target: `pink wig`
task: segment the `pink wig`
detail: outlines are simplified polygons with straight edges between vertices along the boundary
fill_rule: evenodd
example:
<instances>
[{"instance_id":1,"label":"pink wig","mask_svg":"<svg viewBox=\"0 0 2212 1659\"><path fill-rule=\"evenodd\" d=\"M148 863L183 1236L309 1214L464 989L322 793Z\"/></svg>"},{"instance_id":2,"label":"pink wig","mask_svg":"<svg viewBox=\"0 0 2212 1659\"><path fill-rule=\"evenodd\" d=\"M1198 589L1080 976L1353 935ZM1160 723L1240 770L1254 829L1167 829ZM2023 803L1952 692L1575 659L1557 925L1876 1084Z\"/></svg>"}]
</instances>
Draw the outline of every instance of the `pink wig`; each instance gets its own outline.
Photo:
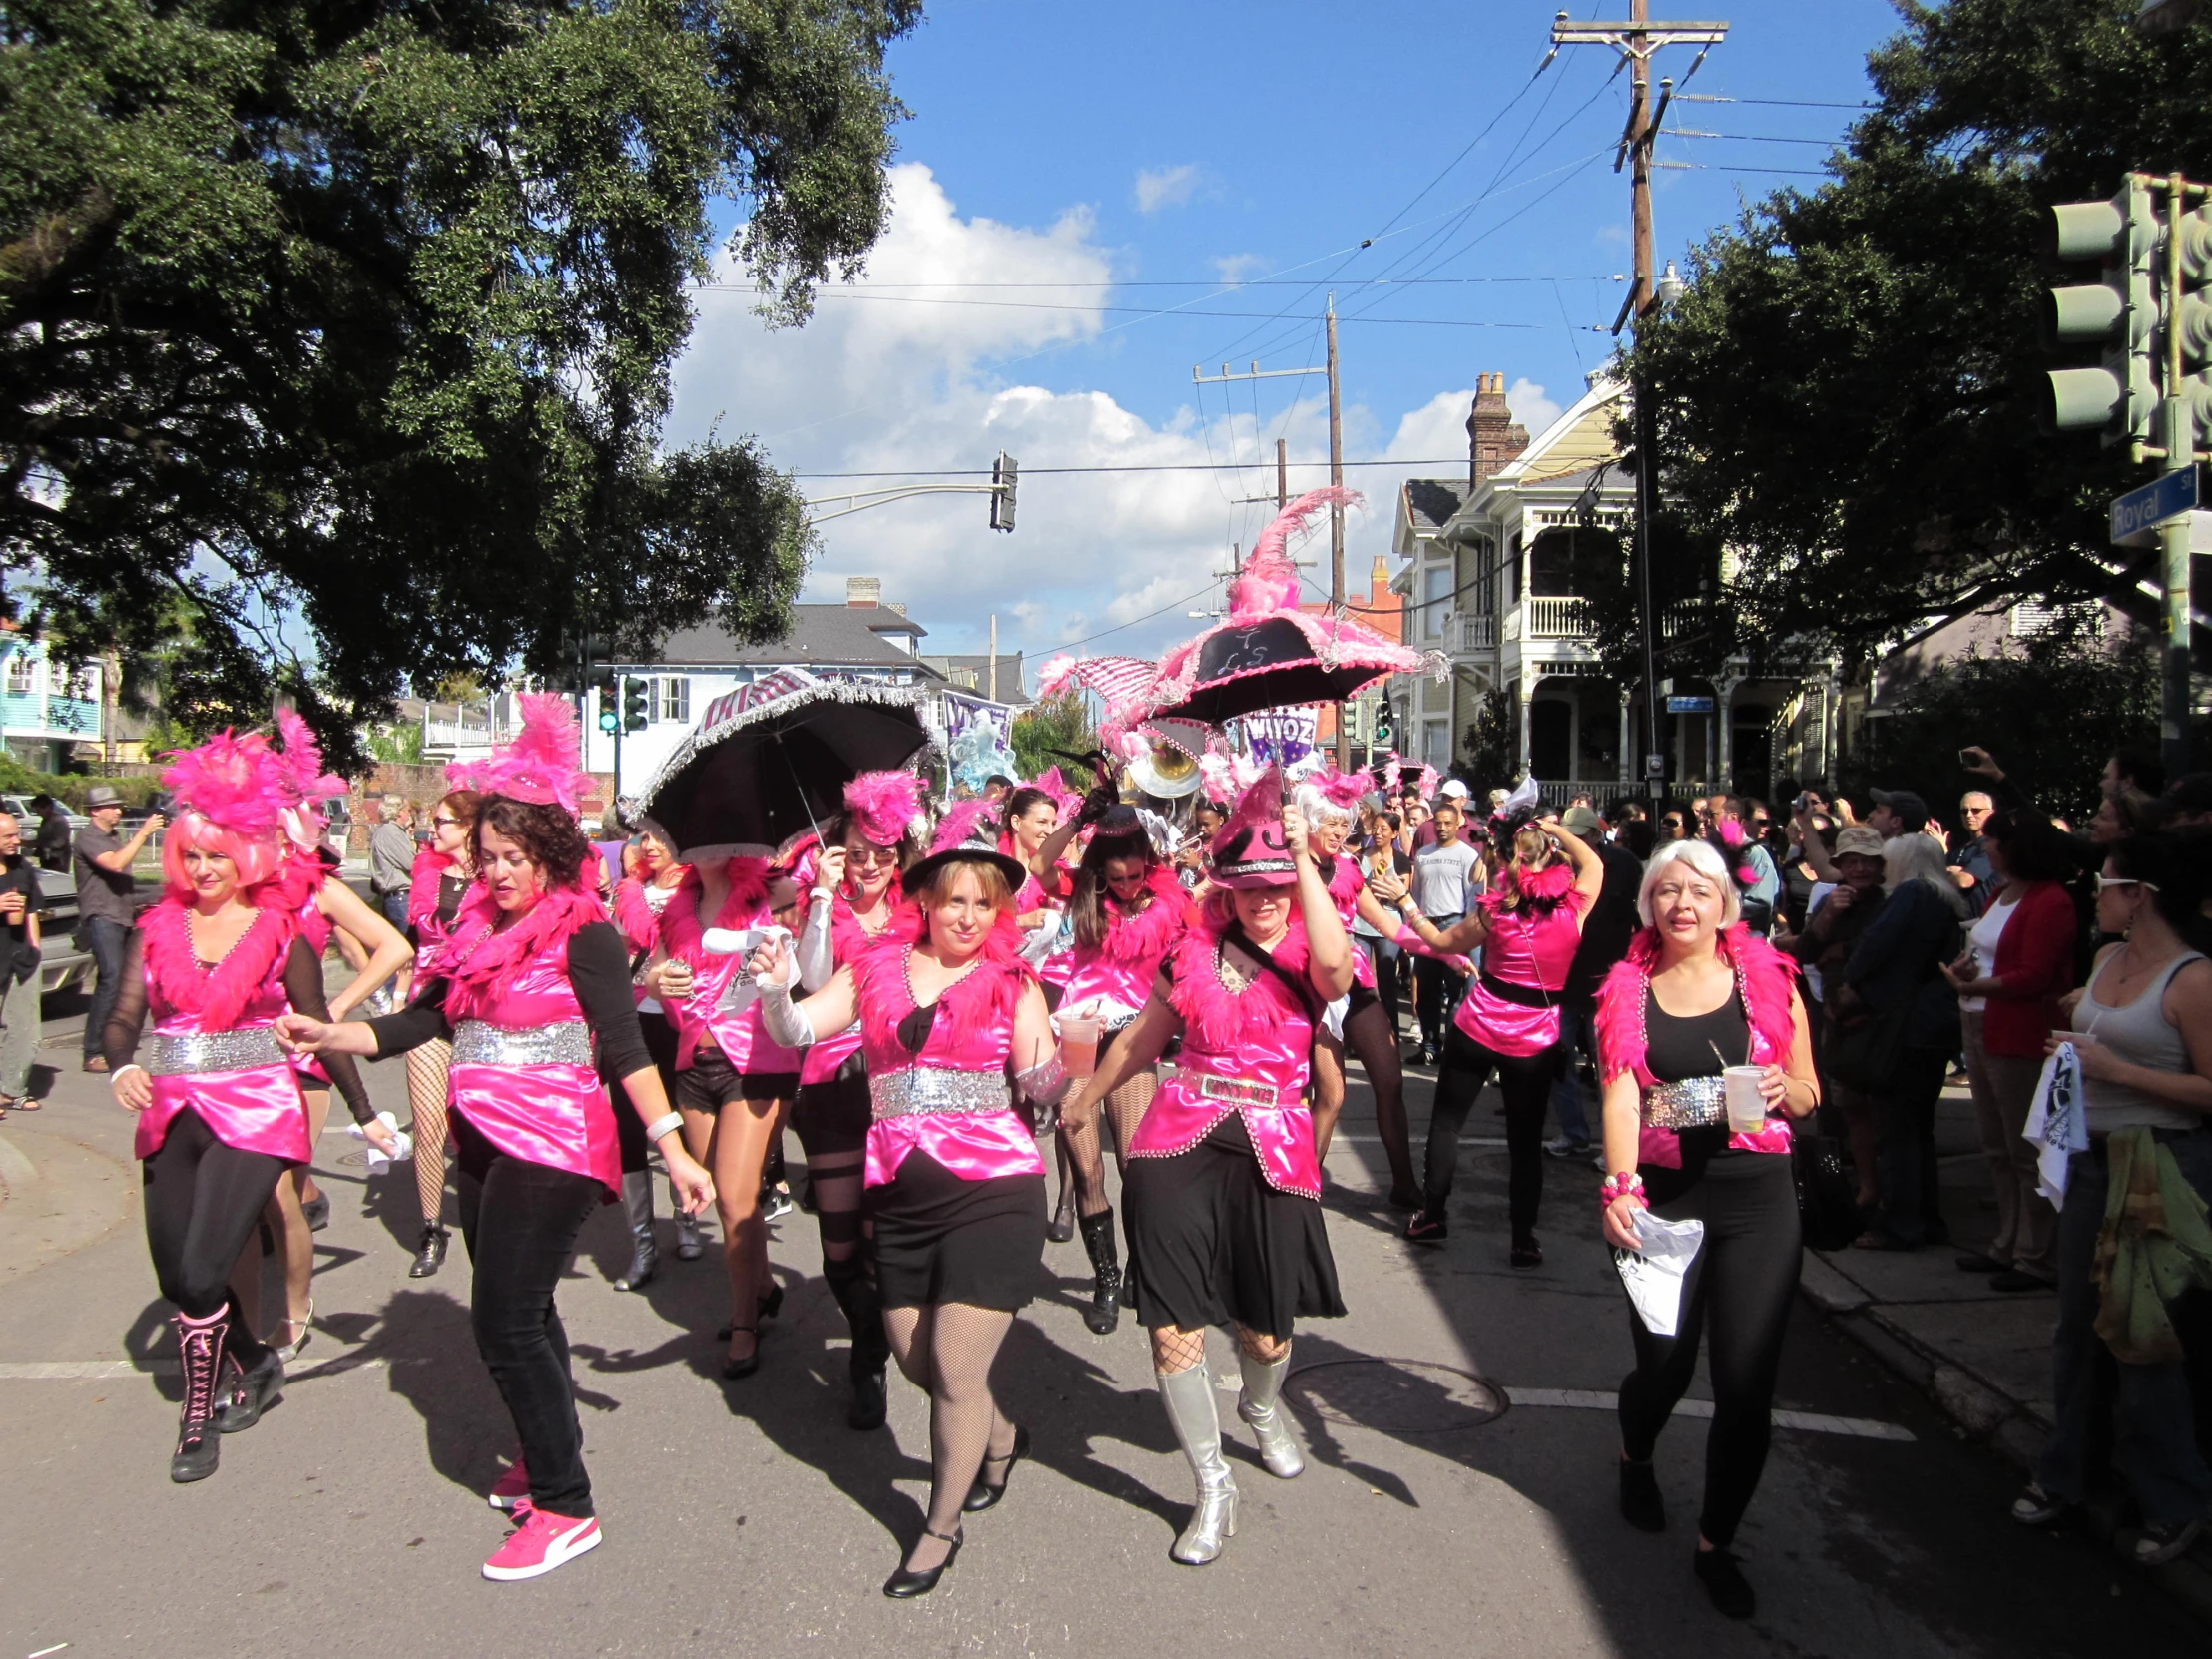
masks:
<instances>
[{"instance_id":1,"label":"pink wig","mask_svg":"<svg viewBox=\"0 0 2212 1659\"><path fill-rule=\"evenodd\" d=\"M230 858L236 867L240 890L251 891L280 873L285 857L282 840L276 831L253 836L219 823L199 811L188 808L180 812L167 830L162 850L162 867L167 891L181 899L189 899L194 890L184 861L187 848L196 847Z\"/></svg>"},{"instance_id":2,"label":"pink wig","mask_svg":"<svg viewBox=\"0 0 2212 1659\"><path fill-rule=\"evenodd\" d=\"M242 738L227 729L192 749L173 753L161 783L176 798L181 813L196 814L248 839L272 838L281 832L281 813L296 800L282 761L259 732Z\"/></svg>"}]
</instances>

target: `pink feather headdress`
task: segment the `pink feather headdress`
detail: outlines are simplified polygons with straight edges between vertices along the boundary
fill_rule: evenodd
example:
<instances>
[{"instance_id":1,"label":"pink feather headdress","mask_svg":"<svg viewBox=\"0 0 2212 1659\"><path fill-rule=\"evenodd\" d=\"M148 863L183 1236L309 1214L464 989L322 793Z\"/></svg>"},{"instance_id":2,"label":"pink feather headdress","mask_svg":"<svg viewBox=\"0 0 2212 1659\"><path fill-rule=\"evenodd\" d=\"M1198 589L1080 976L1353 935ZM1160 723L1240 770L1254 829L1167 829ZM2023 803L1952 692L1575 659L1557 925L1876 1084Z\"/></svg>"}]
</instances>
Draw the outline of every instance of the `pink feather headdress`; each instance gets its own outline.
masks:
<instances>
[{"instance_id":1,"label":"pink feather headdress","mask_svg":"<svg viewBox=\"0 0 2212 1659\"><path fill-rule=\"evenodd\" d=\"M1339 487L1326 487L1305 493L1292 502L1262 531L1231 590L1230 620L1234 625L1257 622L1282 611L1297 609L1299 573L1287 550L1291 533L1304 530L1311 519L1332 506L1354 507L1363 500L1357 491Z\"/></svg>"},{"instance_id":2,"label":"pink feather headdress","mask_svg":"<svg viewBox=\"0 0 2212 1659\"><path fill-rule=\"evenodd\" d=\"M950 807L939 821L930 848L932 854L987 841L996 845L996 820L993 803L974 799L957 803Z\"/></svg>"},{"instance_id":3,"label":"pink feather headdress","mask_svg":"<svg viewBox=\"0 0 2212 1659\"><path fill-rule=\"evenodd\" d=\"M495 748L490 758L482 763L448 765L445 774L450 785L534 805L559 806L574 816L593 781L581 768L581 736L570 701L557 694L527 693L520 695L521 727L509 743Z\"/></svg>"},{"instance_id":4,"label":"pink feather headdress","mask_svg":"<svg viewBox=\"0 0 2212 1659\"><path fill-rule=\"evenodd\" d=\"M1303 810L1310 797L1315 806L1338 817L1356 818L1360 801L1373 789L1373 781L1366 773L1340 773L1332 770L1311 775L1300 786L1298 795ZM1315 815L1309 810L1309 819Z\"/></svg>"},{"instance_id":5,"label":"pink feather headdress","mask_svg":"<svg viewBox=\"0 0 2212 1659\"><path fill-rule=\"evenodd\" d=\"M1383 771L1383 793L1389 797L1395 797L1399 791L1403 770L1403 759L1394 751L1389 752Z\"/></svg>"},{"instance_id":6,"label":"pink feather headdress","mask_svg":"<svg viewBox=\"0 0 2212 1659\"><path fill-rule=\"evenodd\" d=\"M914 829L921 810L921 787L917 776L903 771L879 771L860 774L844 787L843 802L851 819L866 839L877 846L895 845Z\"/></svg>"},{"instance_id":7,"label":"pink feather headdress","mask_svg":"<svg viewBox=\"0 0 2212 1659\"><path fill-rule=\"evenodd\" d=\"M1082 792L1073 789L1064 778L1060 766L1056 763L1036 778L1030 786L1042 791L1053 800L1062 819L1069 817L1080 807L1084 798Z\"/></svg>"},{"instance_id":8,"label":"pink feather headdress","mask_svg":"<svg viewBox=\"0 0 2212 1659\"><path fill-rule=\"evenodd\" d=\"M321 804L348 791L345 779L322 772L322 757L319 741L305 721L293 710L283 709L276 713L276 726L282 745L279 761L285 782L294 799L283 815L284 827L291 839L302 847L313 847L319 840L327 821Z\"/></svg>"},{"instance_id":9,"label":"pink feather headdress","mask_svg":"<svg viewBox=\"0 0 2212 1659\"><path fill-rule=\"evenodd\" d=\"M283 763L261 733L250 733L241 738L228 728L193 749L173 753L162 777L162 786L174 796L180 809L196 814L222 829L256 841L276 835L282 828L281 814L295 800Z\"/></svg>"}]
</instances>

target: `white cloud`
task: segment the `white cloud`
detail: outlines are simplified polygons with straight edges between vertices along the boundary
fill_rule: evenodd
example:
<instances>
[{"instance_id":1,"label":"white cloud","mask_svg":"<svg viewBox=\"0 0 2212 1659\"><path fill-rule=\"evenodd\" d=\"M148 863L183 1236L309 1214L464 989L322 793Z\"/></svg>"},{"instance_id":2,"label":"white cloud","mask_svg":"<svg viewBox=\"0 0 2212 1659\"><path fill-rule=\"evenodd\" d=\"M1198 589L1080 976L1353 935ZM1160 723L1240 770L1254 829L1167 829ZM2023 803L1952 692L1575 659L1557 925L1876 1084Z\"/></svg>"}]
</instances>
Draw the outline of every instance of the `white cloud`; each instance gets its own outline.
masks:
<instances>
[{"instance_id":1,"label":"white cloud","mask_svg":"<svg viewBox=\"0 0 2212 1659\"><path fill-rule=\"evenodd\" d=\"M1531 438L1538 436L1556 420L1562 411L1562 405L1548 396L1543 386L1522 377L1513 382L1506 393L1507 403L1514 417L1527 431Z\"/></svg>"},{"instance_id":2,"label":"white cloud","mask_svg":"<svg viewBox=\"0 0 2212 1659\"><path fill-rule=\"evenodd\" d=\"M1251 254L1241 254L1216 259L1212 262L1222 283L1229 285L1240 285L1255 274L1266 269L1269 263L1264 257Z\"/></svg>"},{"instance_id":3,"label":"white cloud","mask_svg":"<svg viewBox=\"0 0 2212 1659\"><path fill-rule=\"evenodd\" d=\"M932 653L981 651L994 613L1001 650L1026 649L1034 660L1108 629L1119 630L1078 650L1153 655L1201 627L1184 613L1215 604L1232 542L1249 548L1273 509L1237 498L1273 495L1273 439L1283 434L1295 460L1327 454L1326 401L1318 389L1257 428L1252 414L1226 415L1218 397L1152 422L1079 383L1064 361L1036 354L1097 338L1107 327L1112 261L1082 209L1035 230L962 215L924 164L892 169L892 218L857 286L825 288L814 320L802 330L768 330L753 312L748 290L702 293L696 334L679 370L670 442L694 441L719 422L724 434L757 433L778 465L803 473L920 471L916 482L983 483L1000 448L1025 462L1016 533L992 534L984 495L924 495L826 523L805 598L840 600L846 575L879 575L887 598L908 603ZM1464 454L1469 390L1444 392L1392 422L1355 403L1344 410L1347 457L1430 461ZM1363 467L1347 474L1372 503L1349 521L1348 588L1364 594L1373 557L1386 550L1399 473ZM1039 283L1075 309L904 302L905 297L969 297L980 290L925 286L950 282ZM802 479L810 496L897 485L886 478ZM1326 533L1309 551L1311 594L1328 589ZM1463 464L1406 466L1405 474L1463 474ZM1294 491L1324 481L1318 468L1293 470ZM1150 468L1140 471L1052 472L1045 468ZM1235 458L1241 471L1203 470Z\"/></svg>"},{"instance_id":4,"label":"white cloud","mask_svg":"<svg viewBox=\"0 0 2212 1659\"><path fill-rule=\"evenodd\" d=\"M1140 170L1136 176L1134 190L1136 206L1141 213L1150 215L1164 208L1183 205L1192 198L1200 182L1200 170L1194 163Z\"/></svg>"}]
</instances>

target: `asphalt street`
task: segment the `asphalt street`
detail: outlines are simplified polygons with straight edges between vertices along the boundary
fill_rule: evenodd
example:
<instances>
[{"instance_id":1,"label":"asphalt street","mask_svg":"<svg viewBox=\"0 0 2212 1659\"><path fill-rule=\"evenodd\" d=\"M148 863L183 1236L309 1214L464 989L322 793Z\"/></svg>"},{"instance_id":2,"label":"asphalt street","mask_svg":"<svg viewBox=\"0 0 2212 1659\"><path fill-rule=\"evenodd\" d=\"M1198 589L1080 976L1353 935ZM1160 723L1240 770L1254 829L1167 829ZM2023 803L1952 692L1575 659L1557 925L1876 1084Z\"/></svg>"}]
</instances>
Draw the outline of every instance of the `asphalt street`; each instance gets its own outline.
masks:
<instances>
[{"instance_id":1,"label":"asphalt street","mask_svg":"<svg viewBox=\"0 0 2212 1659\"><path fill-rule=\"evenodd\" d=\"M1738 1542L1762 1605L1747 1625L1718 1618L1689 1572L1705 1424L1685 1413L1660 1443L1669 1531L1640 1534L1617 1515L1611 1397L1631 1360L1624 1301L1596 1233L1591 1171L1551 1165L1541 1270L1506 1267L1502 1144L1467 1146L1447 1246L1417 1253L1397 1238L1367 1097L1357 1086L1330 1164L1329 1227L1350 1314L1299 1333L1289 1395L1313 1464L1295 1483L1268 1477L1221 1393L1243 1503L1238 1534L1219 1564L1193 1571L1166 1556L1192 1494L1133 1326L1093 1338L1076 1311L1089 1282L1081 1245L1048 1246L1037 1294L997 1367L1002 1402L1035 1436L1003 1505L969 1520L965 1550L934 1596L893 1604L877 1589L918 1527L927 1474L926 1400L893 1375L890 1425L865 1435L844 1427L842 1323L821 1279L812 1218L796 1211L776 1225L772 1257L789 1296L754 1379L723 1383L712 1332L725 1311L719 1262L673 1263L642 1297L611 1290L628 1250L615 1208L596 1215L560 1300L575 1354L604 1546L542 1581L493 1585L476 1572L505 1529L482 1499L512 1439L468 1333L464 1253L428 1282L405 1278L415 1220L411 1171L367 1179L358 1142L332 1128L317 1161L334 1213L318 1243L315 1330L280 1403L251 1432L229 1438L215 1478L180 1488L166 1478L178 1383L140 1230L127 1118L77 1065L73 1028L55 1021L43 1057L61 1069L43 1110L0 1125L0 1462L12 1521L0 1549L0 1656L460 1654L1072 1655L1158 1659L1178 1653L1850 1656L2203 1654L2208 1637L2154 1589L2085 1538L2024 1533L2004 1516L2016 1478L1801 1304L1785 1358L1773 1458ZM405 1113L398 1065L370 1068L377 1100ZM1417 1135L1430 1087L1417 1073L1410 1083ZM1235 1376L1231 1346L1215 1339L1216 1372ZM1503 1133L1484 1105L1472 1132Z\"/></svg>"}]
</instances>

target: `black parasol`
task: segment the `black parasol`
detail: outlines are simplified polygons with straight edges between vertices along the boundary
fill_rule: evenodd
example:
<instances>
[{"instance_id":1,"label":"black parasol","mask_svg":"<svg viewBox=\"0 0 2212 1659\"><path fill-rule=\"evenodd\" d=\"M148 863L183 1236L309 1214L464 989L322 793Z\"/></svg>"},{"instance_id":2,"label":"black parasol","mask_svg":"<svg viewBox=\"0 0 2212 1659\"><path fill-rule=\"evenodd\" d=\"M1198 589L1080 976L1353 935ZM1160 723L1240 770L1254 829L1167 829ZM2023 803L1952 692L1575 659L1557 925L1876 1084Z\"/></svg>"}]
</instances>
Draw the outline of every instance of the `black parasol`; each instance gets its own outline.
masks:
<instances>
[{"instance_id":1,"label":"black parasol","mask_svg":"<svg viewBox=\"0 0 2212 1659\"><path fill-rule=\"evenodd\" d=\"M641 796L646 811L665 828L685 858L705 853L762 853L841 812L843 787L860 772L901 769L931 743L920 713L926 690L823 679L801 668L780 669L713 701L694 732L663 766Z\"/></svg>"},{"instance_id":2,"label":"black parasol","mask_svg":"<svg viewBox=\"0 0 2212 1659\"><path fill-rule=\"evenodd\" d=\"M1276 616L1253 624L1227 626L1211 633L1198 649L1194 687L1182 701L1156 709L1148 718L1192 720L1218 726L1239 717L1271 709L1345 701L1372 682L1393 671L1391 667L1370 661L1326 663L1304 629L1287 617Z\"/></svg>"}]
</instances>

